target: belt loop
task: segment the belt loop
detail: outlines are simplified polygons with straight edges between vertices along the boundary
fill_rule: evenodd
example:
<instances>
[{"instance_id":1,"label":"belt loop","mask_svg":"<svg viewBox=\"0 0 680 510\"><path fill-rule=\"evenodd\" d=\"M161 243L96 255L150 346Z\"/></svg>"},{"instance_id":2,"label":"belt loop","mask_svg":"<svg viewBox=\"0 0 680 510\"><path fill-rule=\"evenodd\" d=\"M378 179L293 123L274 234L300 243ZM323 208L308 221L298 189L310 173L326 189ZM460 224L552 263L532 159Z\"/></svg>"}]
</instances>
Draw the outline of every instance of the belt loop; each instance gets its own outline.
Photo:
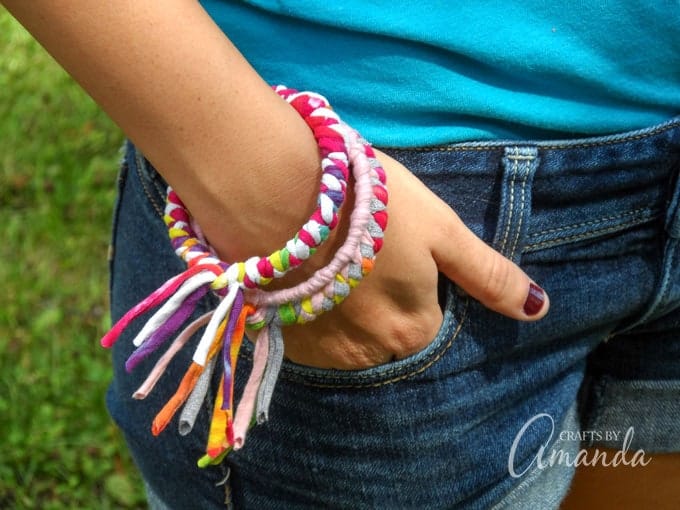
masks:
<instances>
[{"instance_id":1,"label":"belt loop","mask_svg":"<svg viewBox=\"0 0 680 510\"><path fill-rule=\"evenodd\" d=\"M502 161L503 165L503 176L498 224L493 244L496 249L504 255L517 263L521 257L528 221L531 211L532 182L539 163L537 147L523 147L515 146L505 148L505 154Z\"/></svg>"}]
</instances>

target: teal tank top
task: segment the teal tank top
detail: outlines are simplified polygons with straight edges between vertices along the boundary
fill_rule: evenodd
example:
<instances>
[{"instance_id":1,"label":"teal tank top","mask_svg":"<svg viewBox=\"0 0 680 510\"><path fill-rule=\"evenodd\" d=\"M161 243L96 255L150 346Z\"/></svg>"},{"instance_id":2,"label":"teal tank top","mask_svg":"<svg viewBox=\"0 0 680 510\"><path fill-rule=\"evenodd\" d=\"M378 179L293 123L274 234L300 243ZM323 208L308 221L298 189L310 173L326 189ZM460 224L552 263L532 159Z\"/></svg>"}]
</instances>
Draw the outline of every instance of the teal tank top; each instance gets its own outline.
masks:
<instances>
[{"instance_id":1,"label":"teal tank top","mask_svg":"<svg viewBox=\"0 0 680 510\"><path fill-rule=\"evenodd\" d=\"M326 96L343 118L373 144L385 147L431 146L470 140L570 138L615 133L648 126L680 114L680 0L621 0L580 2L547 2L543 0L470 1L318 0L203 0L204 8L268 83L319 92Z\"/></svg>"}]
</instances>

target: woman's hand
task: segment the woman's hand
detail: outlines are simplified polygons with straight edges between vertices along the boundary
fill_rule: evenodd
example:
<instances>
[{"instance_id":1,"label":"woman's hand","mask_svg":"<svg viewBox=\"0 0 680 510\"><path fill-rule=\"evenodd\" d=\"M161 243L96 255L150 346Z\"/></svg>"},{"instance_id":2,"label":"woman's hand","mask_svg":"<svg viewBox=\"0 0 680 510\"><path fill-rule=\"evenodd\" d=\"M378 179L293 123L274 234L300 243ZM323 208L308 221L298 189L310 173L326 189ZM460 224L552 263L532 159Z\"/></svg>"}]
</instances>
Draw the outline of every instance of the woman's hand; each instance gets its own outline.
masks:
<instances>
[{"instance_id":1,"label":"woman's hand","mask_svg":"<svg viewBox=\"0 0 680 510\"><path fill-rule=\"evenodd\" d=\"M284 328L286 356L296 363L326 368L351 369L365 368L408 356L422 349L435 337L443 319L437 293L438 272L443 273L490 309L519 320L538 320L546 314L549 306L547 297L521 269L477 238L461 221L454 211L397 161L376 150L378 158L386 170L390 195L388 208L389 220L383 247L377 258L374 269L342 304L308 324Z\"/></svg>"},{"instance_id":2,"label":"woman's hand","mask_svg":"<svg viewBox=\"0 0 680 510\"><path fill-rule=\"evenodd\" d=\"M254 253L268 253L287 239L282 233L300 224L315 205L319 169L313 136L300 117L267 86L197 3L174 0L162 3L68 1L65 8L62 2L1 0L120 126L178 192L224 260L241 260ZM294 361L310 365L348 369L372 366L422 350L437 332L442 318L437 299L438 270L442 272L491 309L521 320L539 319L547 311L547 298L531 317L524 312L531 281L524 273L474 236L462 223L453 211L396 161L379 154L388 175L390 217L384 245L373 273L338 307L308 325L287 328L284 333L287 355ZM540 304L541 291L533 290L531 302ZM325 250L312 259L322 261Z\"/></svg>"}]
</instances>

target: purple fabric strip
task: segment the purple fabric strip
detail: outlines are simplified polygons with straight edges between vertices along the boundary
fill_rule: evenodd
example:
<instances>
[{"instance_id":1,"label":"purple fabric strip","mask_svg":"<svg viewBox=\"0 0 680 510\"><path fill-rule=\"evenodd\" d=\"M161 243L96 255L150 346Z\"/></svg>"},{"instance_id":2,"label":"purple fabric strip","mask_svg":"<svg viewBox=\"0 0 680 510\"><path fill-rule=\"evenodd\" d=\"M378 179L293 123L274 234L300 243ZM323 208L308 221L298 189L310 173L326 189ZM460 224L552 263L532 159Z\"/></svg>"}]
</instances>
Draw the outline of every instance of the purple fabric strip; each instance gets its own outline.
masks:
<instances>
[{"instance_id":1,"label":"purple fabric strip","mask_svg":"<svg viewBox=\"0 0 680 510\"><path fill-rule=\"evenodd\" d=\"M126 371L131 372L139 363L156 350L174 333L178 330L183 323L189 318L195 309L198 302L210 290L208 285L199 288L187 297L180 307L139 347L131 354L125 364Z\"/></svg>"},{"instance_id":2,"label":"purple fabric strip","mask_svg":"<svg viewBox=\"0 0 680 510\"><path fill-rule=\"evenodd\" d=\"M222 410L230 410L230 398L233 381L233 376L231 368L231 339L233 334L244 304L244 295L242 291L239 291L236 296L230 312L224 335L222 350L223 354L224 375L223 384L223 397Z\"/></svg>"},{"instance_id":3,"label":"purple fabric strip","mask_svg":"<svg viewBox=\"0 0 680 510\"><path fill-rule=\"evenodd\" d=\"M329 165L324 169L324 173L331 175L339 180L347 181L348 175L344 172L343 172L341 168L336 165Z\"/></svg>"},{"instance_id":4,"label":"purple fabric strip","mask_svg":"<svg viewBox=\"0 0 680 510\"><path fill-rule=\"evenodd\" d=\"M331 190L326 190L326 195L333 201L336 206L340 207L342 204L344 200L344 195L341 191Z\"/></svg>"}]
</instances>

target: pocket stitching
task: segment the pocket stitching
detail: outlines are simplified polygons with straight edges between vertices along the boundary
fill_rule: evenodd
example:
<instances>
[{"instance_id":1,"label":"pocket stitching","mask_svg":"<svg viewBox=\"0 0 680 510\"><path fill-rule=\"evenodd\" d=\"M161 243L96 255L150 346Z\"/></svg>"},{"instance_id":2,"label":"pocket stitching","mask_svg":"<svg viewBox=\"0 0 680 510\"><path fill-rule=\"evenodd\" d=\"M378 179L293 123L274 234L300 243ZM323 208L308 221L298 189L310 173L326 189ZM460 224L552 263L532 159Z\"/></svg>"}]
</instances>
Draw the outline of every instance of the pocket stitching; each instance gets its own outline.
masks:
<instances>
[{"instance_id":1,"label":"pocket stitching","mask_svg":"<svg viewBox=\"0 0 680 510\"><path fill-rule=\"evenodd\" d=\"M560 237L544 240L539 242L529 243L524 247L523 252L526 253L556 246L567 243L590 239L594 239L610 233L614 233L639 225L653 221L661 215L656 210L648 210L648 214L644 216L640 216L626 222L608 226L582 233L577 233ZM540 232L531 235L531 237L538 237L545 232ZM565 226L564 230L569 228Z\"/></svg>"},{"instance_id":2,"label":"pocket stitching","mask_svg":"<svg viewBox=\"0 0 680 510\"><path fill-rule=\"evenodd\" d=\"M443 346L439 346L436 352L432 353L430 359L426 359L414 363L418 368L393 377L375 382L353 383L328 383L314 382L296 379L295 382L307 387L339 389L354 389L375 388L398 382L419 375L439 361L450 348L460 333L465 322L467 314L469 298L464 298L464 306L454 332L449 334L452 324L447 325L446 337L450 337ZM300 371L290 367L288 367L283 370L297 375L303 378L314 377L310 374L305 374ZM389 369L379 376L389 376L390 373L399 371L410 368L406 367ZM286 374L282 371L281 377L291 380L291 377L285 377ZM348 374L347 378L352 378L357 376Z\"/></svg>"},{"instance_id":3,"label":"pocket stitching","mask_svg":"<svg viewBox=\"0 0 680 510\"><path fill-rule=\"evenodd\" d=\"M142 172L142 166L145 166L147 164L140 153L135 149L136 156L135 159L136 164L135 167L137 173L141 184L148 201L154 209L157 214L160 218L163 218L164 212L163 208L159 206L152 193L149 189L147 183L145 181L145 177Z\"/></svg>"},{"instance_id":4,"label":"pocket stitching","mask_svg":"<svg viewBox=\"0 0 680 510\"><path fill-rule=\"evenodd\" d=\"M530 238L540 237L547 234L551 234L579 228L598 225L609 221L622 219L631 216L636 216L640 219L660 214L660 211L647 207L641 207L630 211L626 211L619 214L607 216L597 219L549 229L536 232L529 235Z\"/></svg>"}]
</instances>

